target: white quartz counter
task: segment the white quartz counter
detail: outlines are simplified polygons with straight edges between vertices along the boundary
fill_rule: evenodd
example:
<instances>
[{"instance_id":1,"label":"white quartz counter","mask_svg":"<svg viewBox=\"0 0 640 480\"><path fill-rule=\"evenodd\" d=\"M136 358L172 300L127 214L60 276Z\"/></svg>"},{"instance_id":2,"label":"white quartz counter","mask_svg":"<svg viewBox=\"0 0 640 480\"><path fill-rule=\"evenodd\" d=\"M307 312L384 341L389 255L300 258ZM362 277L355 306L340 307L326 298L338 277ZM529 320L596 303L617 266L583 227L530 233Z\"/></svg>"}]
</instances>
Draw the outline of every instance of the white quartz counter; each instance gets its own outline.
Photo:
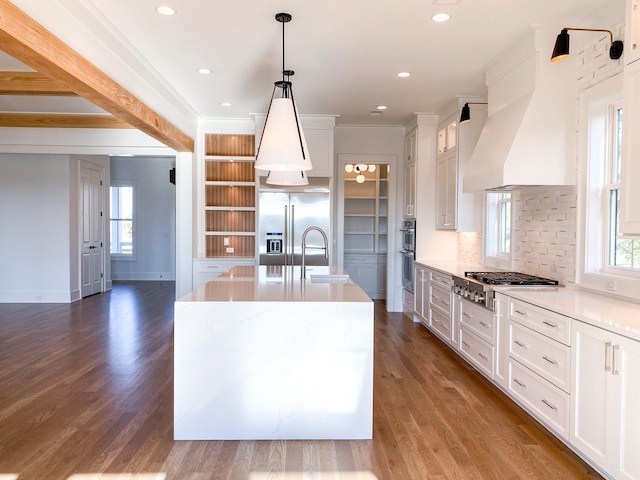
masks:
<instances>
[{"instance_id":1,"label":"white quartz counter","mask_svg":"<svg viewBox=\"0 0 640 480\"><path fill-rule=\"evenodd\" d=\"M497 292L501 292L513 297L613 332L640 341L640 304L625 300L580 289L576 287L553 287L519 286L515 287L503 286L493 288ZM466 271L499 271L500 269L480 264L433 260L417 260L416 263L425 267L434 269L446 274L463 277Z\"/></svg>"},{"instance_id":2,"label":"white quartz counter","mask_svg":"<svg viewBox=\"0 0 640 480\"><path fill-rule=\"evenodd\" d=\"M465 263L454 261L431 260L419 259L414 262L424 267L434 269L446 274L464 277L465 272L472 271L481 271L485 272L492 271L500 271L500 269L476 263Z\"/></svg>"},{"instance_id":3,"label":"white quartz counter","mask_svg":"<svg viewBox=\"0 0 640 480\"><path fill-rule=\"evenodd\" d=\"M494 287L495 292L500 292L517 299L528 302L547 309L636 340L640 342L640 304L569 287L505 287Z\"/></svg>"},{"instance_id":4,"label":"white quartz counter","mask_svg":"<svg viewBox=\"0 0 640 480\"><path fill-rule=\"evenodd\" d=\"M307 279L300 279L300 267L270 265L272 266L237 266L179 299L180 302L279 302L283 301L304 302L360 302L371 301L361 288L350 279L346 273L333 267L307 266Z\"/></svg>"},{"instance_id":5,"label":"white quartz counter","mask_svg":"<svg viewBox=\"0 0 640 480\"><path fill-rule=\"evenodd\" d=\"M235 268L175 302L174 339L174 439L181 440L337 439L372 439L373 411L373 303L358 285L347 279L300 279L300 268L252 267ZM307 274L340 273L319 267L311 267Z\"/></svg>"}]
</instances>

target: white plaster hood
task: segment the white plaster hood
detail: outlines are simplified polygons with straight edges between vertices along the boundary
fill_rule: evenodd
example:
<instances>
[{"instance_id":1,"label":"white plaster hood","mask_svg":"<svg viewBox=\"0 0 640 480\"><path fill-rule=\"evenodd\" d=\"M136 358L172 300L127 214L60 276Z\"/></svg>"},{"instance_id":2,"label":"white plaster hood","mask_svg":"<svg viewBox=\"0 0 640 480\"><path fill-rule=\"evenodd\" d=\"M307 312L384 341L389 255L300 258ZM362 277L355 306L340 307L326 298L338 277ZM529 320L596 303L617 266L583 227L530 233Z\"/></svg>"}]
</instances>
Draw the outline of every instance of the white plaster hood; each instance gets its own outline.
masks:
<instances>
[{"instance_id":1,"label":"white plaster hood","mask_svg":"<svg viewBox=\"0 0 640 480\"><path fill-rule=\"evenodd\" d=\"M463 188L465 192L496 189L505 189L529 185L564 185L575 184L576 170L576 75L577 63L574 56L563 62L552 64L549 60L558 29L546 29L531 30L516 47L512 46L500 56L487 73L486 78L488 89L488 117L464 175Z\"/></svg>"}]
</instances>

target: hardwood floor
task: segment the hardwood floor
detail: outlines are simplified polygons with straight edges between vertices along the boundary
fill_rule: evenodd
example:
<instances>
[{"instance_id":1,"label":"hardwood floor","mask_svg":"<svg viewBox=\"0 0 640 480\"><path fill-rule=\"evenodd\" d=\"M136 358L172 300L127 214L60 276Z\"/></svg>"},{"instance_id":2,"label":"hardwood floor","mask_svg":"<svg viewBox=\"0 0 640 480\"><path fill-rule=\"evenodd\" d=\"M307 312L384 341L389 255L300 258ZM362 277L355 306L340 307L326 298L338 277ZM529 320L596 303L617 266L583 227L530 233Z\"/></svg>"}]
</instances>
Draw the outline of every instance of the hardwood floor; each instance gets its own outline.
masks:
<instances>
[{"instance_id":1,"label":"hardwood floor","mask_svg":"<svg viewBox=\"0 0 640 480\"><path fill-rule=\"evenodd\" d=\"M374 439L370 441L172 441L172 328L174 283L168 282L120 282L109 293L93 296L70 305L0 304L0 480L55 479L202 479L292 480L297 479L399 480L410 479L554 479L601 478L591 469L422 327L401 314L386 314L383 303L376 301L374 408Z\"/></svg>"}]
</instances>

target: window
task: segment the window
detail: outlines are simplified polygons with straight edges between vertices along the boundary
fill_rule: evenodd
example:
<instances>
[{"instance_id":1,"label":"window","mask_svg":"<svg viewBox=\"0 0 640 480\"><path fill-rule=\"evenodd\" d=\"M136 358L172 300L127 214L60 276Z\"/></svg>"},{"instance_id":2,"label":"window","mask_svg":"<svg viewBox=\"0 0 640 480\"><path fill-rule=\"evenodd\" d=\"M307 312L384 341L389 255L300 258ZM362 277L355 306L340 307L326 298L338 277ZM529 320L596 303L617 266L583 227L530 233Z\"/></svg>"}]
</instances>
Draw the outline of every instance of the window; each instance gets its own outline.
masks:
<instances>
[{"instance_id":1,"label":"window","mask_svg":"<svg viewBox=\"0 0 640 480\"><path fill-rule=\"evenodd\" d=\"M609 109L608 122L610 126L610 143L609 154L606 159L606 168L607 176L604 188L604 198L609 199L606 211L608 227L605 233L606 237L605 244L607 248L607 266L611 268L630 269L640 269L640 240L631 238L621 238L619 226L620 194L620 185L621 179L620 175L623 110L618 104L612 104Z\"/></svg>"},{"instance_id":2,"label":"window","mask_svg":"<svg viewBox=\"0 0 640 480\"><path fill-rule=\"evenodd\" d=\"M624 114L622 104L622 75L616 75L586 89L580 95L580 134L579 167L581 188L579 190L578 219L584 219L578 238L577 276L576 281L580 285L601 291L606 291L619 295L640 299L640 239L619 235L620 192L622 176L621 167Z\"/></svg>"},{"instance_id":3,"label":"window","mask_svg":"<svg viewBox=\"0 0 640 480\"><path fill-rule=\"evenodd\" d=\"M496 257L505 259L509 259L511 254L511 192L487 192L486 251L486 256L491 257Z\"/></svg>"},{"instance_id":4,"label":"window","mask_svg":"<svg viewBox=\"0 0 640 480\"><path fill-rule=\"evenodd\" d=\"M111 186L110 191L111 196L110 211L110 255L133 258L134 254L134 187L131 185L122 185L120 186Z\"/></svg>"}]
</instances>

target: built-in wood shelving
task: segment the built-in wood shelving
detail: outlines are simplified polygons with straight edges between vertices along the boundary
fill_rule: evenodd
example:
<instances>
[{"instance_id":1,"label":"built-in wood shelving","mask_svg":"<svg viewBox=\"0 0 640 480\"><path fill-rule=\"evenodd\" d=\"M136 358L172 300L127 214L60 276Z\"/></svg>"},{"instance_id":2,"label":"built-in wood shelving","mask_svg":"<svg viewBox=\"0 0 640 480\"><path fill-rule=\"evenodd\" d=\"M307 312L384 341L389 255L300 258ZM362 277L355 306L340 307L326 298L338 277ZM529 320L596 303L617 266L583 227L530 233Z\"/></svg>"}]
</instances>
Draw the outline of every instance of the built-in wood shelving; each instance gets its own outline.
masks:
<instances>
[{"instance_id":1,"label":"built-in wood shelving","mask_svg":"<svg viewBox=\"0 0 640 480\"><path fill-rule=\"evenodd\" d=\"M205 140L205 249L207 257L251 257L255 255L256 195L254 162L255 144L255 135L206 134ZM233 253L228 253L229 248L233 249ZM224 244L228 238L228 245Z\"/></svg>"}]
</instances>

